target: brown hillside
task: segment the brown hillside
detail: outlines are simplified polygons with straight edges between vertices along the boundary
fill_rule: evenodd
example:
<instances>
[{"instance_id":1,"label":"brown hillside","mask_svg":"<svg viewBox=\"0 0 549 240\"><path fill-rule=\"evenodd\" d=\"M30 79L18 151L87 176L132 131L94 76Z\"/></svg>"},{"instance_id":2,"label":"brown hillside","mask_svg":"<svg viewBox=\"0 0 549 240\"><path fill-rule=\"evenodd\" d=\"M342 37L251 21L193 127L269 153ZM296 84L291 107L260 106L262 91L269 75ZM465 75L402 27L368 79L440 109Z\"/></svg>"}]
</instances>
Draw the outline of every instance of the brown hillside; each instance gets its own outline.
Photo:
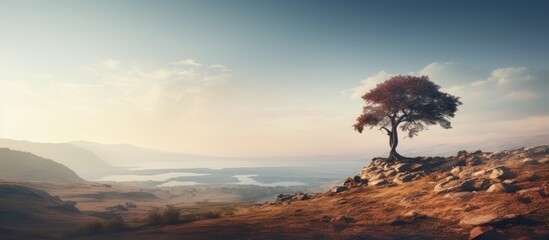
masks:
<instances>
[{"instance_id":1,"label":"brown hillside","mask_svg":"<svg viewBox=\"0 0 549 240\"><path fill-rule=\"evenodd\" d=\"M232 216L181 224L153 227L106 235L82 237L86 239L158 239L468 239L470 235L476 239L549 239L549 147L542 146L494 153L477 152L473 153L460 152L458 156L446 158L420 158L405 164L388 162L383 159L375 159L360 173L362 177L346 181L347 187L336 188L332 191L311 196L303 195L280 196L277 200L244 210Z\"/></svg>"}]
</instances>

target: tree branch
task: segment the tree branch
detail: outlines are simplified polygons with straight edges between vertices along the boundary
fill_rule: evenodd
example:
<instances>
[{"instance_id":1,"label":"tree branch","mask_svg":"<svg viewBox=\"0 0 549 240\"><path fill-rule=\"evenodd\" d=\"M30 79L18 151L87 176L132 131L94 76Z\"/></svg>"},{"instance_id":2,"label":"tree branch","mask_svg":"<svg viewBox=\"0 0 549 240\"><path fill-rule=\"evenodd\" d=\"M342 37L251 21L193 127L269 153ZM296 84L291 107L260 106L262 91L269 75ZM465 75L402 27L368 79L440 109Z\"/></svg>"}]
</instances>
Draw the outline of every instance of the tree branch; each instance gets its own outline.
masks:
<instances>
[{"instance_id":1,"label":"tree branch","mask_svg":"<svg viewBox=\"0 0 549 240\"><path fill-rule=\"evenodd\" d=\"M387 135L391 134L391 131L385 127L381 127L379 130L381 131L383 129L387 131L386 135L387 133Z\"/></svg>"}]
</instances>

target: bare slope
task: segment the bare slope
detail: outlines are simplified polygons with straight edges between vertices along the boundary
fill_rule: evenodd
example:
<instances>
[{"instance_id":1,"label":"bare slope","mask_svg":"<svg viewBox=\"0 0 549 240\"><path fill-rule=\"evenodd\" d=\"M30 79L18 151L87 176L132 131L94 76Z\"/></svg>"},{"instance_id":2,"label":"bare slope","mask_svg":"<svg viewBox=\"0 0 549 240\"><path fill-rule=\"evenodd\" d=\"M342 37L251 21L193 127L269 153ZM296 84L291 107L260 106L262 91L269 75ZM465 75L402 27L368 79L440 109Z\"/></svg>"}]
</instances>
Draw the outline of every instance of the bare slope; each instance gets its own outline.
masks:
<instances>
[{"instance_id":1,"label":"bare slope","mask_svg":"<svg viewBox=\"0 0 549 240\"><path fill-rule=\"evenodd\" d=\"M54 161L37 156L31 153L11 150L6 148L0 148L0 178L13 180L30 181L50 181L67 182L80 183L85 181L78 176L75 172L63 165Z\"/></svg>"},{"instance_id":2,"label":"bare slope","mask_svg":"<svg viewBox=\"0 0 549 240\"><path fill-rule=\"evenodd\" d=\"M14 183L1 182L0 187L0 239L16 239L21 238L28 239L40 239L51 234L55 235L65 231L69 228L93 219L93 217L89 217L84 215L74 206L74 202L65 202L58 198L50 195L44 191Z\"/></svg>"},{"instance_id":3,"label":"bare slope","mask_svg":"<svg viewBox=\"0 0 549 240\"><path fill-rule=\"evenodd\" d=\"M40 143L24 141L20 141L7 139L0 139L0 147L4 147L16 150L30 152L39 156L50 159L62 164L75 171L78 175L87 180L94 180L104 176L106 176L117 170L112 166L104 161L94 153L84 149L76 147L70 144L60 143Z\"/></svg>"}]
</instances>

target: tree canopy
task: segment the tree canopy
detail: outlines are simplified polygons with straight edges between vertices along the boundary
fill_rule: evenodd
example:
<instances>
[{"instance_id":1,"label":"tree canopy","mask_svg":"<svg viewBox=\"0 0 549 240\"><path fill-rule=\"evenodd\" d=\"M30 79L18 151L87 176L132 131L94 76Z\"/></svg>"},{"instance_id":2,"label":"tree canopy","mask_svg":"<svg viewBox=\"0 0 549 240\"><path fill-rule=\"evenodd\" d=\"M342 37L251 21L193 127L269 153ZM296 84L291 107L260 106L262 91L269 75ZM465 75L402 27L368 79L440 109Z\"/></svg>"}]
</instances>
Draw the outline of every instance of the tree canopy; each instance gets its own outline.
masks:
<instances>
[{"instance_id":1,"label":"tree canopy","mask_svg":"<svg viewBox=\"0 0 549 240\"><path fill-rule=\"evenodd\" d=\"M446 129L451 128L451 123L449 119L454 117L458 106L462 104L458 97L440 91L440 86L430 81L428 76L404 76L400 75L391 78L380 84L362 96L366 104L363 108L363 112L357 119L353 128L361 134L365 127L372 128L378 126L386 131L386 134L390 136L391 157L401 158L396 151L396 146L398 143L397 127L400 126L401 130L407 133L410 138L417 135L421 131L427 129L428 126L437 124Z\"/></svg>"}]
</instances>

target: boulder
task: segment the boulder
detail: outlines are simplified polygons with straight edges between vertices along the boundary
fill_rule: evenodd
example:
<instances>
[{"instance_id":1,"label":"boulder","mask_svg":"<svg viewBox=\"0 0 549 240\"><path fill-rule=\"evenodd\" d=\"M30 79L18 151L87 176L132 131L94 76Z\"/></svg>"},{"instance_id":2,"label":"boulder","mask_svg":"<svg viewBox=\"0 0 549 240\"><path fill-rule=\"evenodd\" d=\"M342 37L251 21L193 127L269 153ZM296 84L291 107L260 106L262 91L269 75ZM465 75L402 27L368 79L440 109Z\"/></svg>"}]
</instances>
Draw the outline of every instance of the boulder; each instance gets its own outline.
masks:
<instances>
[{"instance_id":1,"label":"boulder","mask_svg":"<svg viewBox=\"0 0 549 240\"><path fill-rule=\"evenodd\" d=\"M275 202L284 202L292 200L292 199L294 196L295 195L287 194L279 194L276 199Z\"/></svg>"},{"instance_id":2,"label":"boulder","mask_svg":"<svg viewBox=\"0 0 549 240\"><path fill-rule=\"evenodd\" d=\"M529 165L535 165L540 163L538 161L531 158L526 158L522 160L523 163Z\"/></svg>"},{"instance_id":3,"label":"boulder","mask_svg":"<svg viewBox=\"0 0 549 240\"><path fill-rule=\"evenodd\" d=\"M457 177L452 175L453 176L449 176L445 178L445 181L450 181L460 179L458 178Z\"/></svg>"},{"instance_id":4,"label":"boulder","mask_svg":"<svg viewBox=\"0 0 549 240\"><path fill-rule=\"evenodd\" d=\"M400 172L404 172L409 170L410 164L406 163L400 163L398 164L394 166L393 165L394 170L400 173Z\"/></svg>"},{"instance_id":5,"label":"boulder","mask_svg":"<svg viewBox=\"0 0 549 240\"><path fill-rule=\"evenodd\" d=\"M487 192L502 193L508 193L513 192L517 190L517 187L511 184L503 183L496 183L492 185L487 189Z\"/></svg>"},{"instance_id":6,"label":"boulder","mask_svg":"<svg viewBox=\"0 0 549 240\"><path fill-rule=\"evenodd\" d=\"M459 178L464 179L471 177L472 175L475 171L475 169L471 168L463 170L459 174Z\"/></svg>"},{"instance_id":7,"label":"boulder","mask_svg":"<svg viewBox=\"0 0 549 240\"><path fill-rule=\"evenodd\" d=\"M504 180L503 183L510 184L514 184L518 183L518 181L514 179L506 179L508 180Z\"/></svg>"},{"instance_id":8,"label":"boulder","mask_svg":"<svg viewBox=\"0 0 549 240\"><path fill-rule=\"evenodd\" d=\"M534 222L530 219L528 219L521 215L517 214L508 214L504 215L492 214L487 214L483 215L477 215L465 218L460 221L460 224L464 225L477 226L491 225L494 226L504 226L508 224L528 224Z\"/></svg>"},{"instance_id":9,"label":"boulder","mask_svg":"<svg viewBox=\"0 0 549 240\"><path fill-rule=\"evenodd\" d=\"M453 174L454 176L458 176L459 174L463 169L461 166L457 166L453 168L452 167L451 174Z\"/></svg>"},{"instance_id":10,"label":"boulder","mask_svg":"<svg viewBox=\"0 0 549 240\"><path fill-rule=\"evenodd\" d=\"M542 155L549 154L549 146L545 145L544 146L540 146L531 148L527 148L524 150L524 154L528 156L537 156Z\"/></svg>"},{"instance_id":11,"label":"boulder","mask_svg":"<svg viewBox=\"0 0 549 240\"><path fill-rule=\"evenodd\" d=\"M452 198L460 201L464 201L469 199L474 196L474 193L472 192L452 192L454 193L449 193L444 196L444 197L448 198Z\"/></svg>"},{"instance_id":12,"label":"boulder","mask_svg":"<svg viewBox=\"0 0 549 240\"><path fill-rule=\"evenodd\" d=\"M443 194L453 192L472 191L472 185L470 181L456 180L452 180L448 181L444 181L436 185L434 188L435 193L439 194Z\"/></svg>"},{"instance_id":13,"label":"boulder","mask_svg":"<svg viewBox=\"0 0 549 240\"><path fill-rule=\"evenodd\" d=\"M332 188L331 191L335 193L338 193L348 190L348 187L344 186L336 186Z\"/></svg>"},{"instance_id":14,"label":"boulder","mask_svg":"<svg viewBox=\"0 0 549 240\"><path fill-rule=\"evenodd\" d=\"M353 218L344 216L337 216L339 217L335 217L331 219L330 220L331 223L337 222L348 223L355 221L354 220Z\"/></svg>"},{"instance_id":15,"label":"boulder","mask_svg":"<svg viewBox=\"0 0 549 240\"><path fill-rule=\"evenodd\" d=\"M418 163L411 163L410 165L409 163L408 170L414 172L419 171L423 168L424 164Z\"/></svg>"},{"instance_id":16,"label":"boulder","mask_svg":"<svg viewBox=\"0 0 549 240\"><path fill-rule=\"evenodd\" d=\"M375 175L369 180L372 181L373 181L386 178L387 176L383 173L379 173Z\"/></svg>"},{"instance_id":17,"label":"boulder","mask_svg":"<svg viewBox=\"0 0 549 240\"><path fill-rule=\"evenodd\" d=\"M386 172L385 171L385 175L388 177L391 177L397 175L397 171L395 170L390 170Z\"/></svg>"},{"instance_id":18,"label":"boulder","mask_svg":"<svg viewBox=\"0 0 549 240\"><path fill-rule=\"evenodd\" d=\"M368 185L373 186L382 186L388 184L388 182L384 179L379 179L381 180L377 180L369 183Z\"/></svg>"},{"instance_id":19,"label":"boulder","mask_svg":"<svg viewBox=\"0 0 549 240\"><path fill-rule=\"evenodd\" d=\"M471 156L466 159L466 164L469 166L476 166L482 164L482 161L480 157L476 156Z\"/></svg>"},{"instance_id":20,"label":"boulder","mask_svg":"<svg viewBox=\"0 0 549 240\"><path fill-rule=\"evenodd\" d=\"M491 186L490 180L486 179L478 178L475 178L468 180L471 184L472 189L476 191L489 189L488 188Z\"/></svg>"},{"instance_id":21,"label":"boulder","mask_svg":"<svg viewBox=\"0 0 549 240\"><path fill-rule=\"evenodd\" d=\"M509 156L510 154L510 152L506 150L504 151L498 151L491 154L489 156L490 159L499 160L501 160Z\"/></svg>"},{"instance_id":22,"label":"boulder","mask_svg":"<svg viewBox=\"0 0 549 240\"><path fill-rule=\"evenodd\" d=\"M388 225L399 226L407 224L411 223L410 222L400 219L397 218L397 219L390 220L385 223Z\"/></svg>"},{"instance_id":23,"label":"boulder","mask_svg":"<svg viewBox=\"0 0 549 240\"><path fill-rule=\"evenodd\" d=\"M449 170L453 167L457 165L460 165L460 160L457 158L449 158L447 159L442 159L439 164L435 166L433 165L429 167L429 170L434 171L440 171Z\"/></svg>"},{"instance_id":24,"label":"boulder","mask_svg":"<svg viewBox=\"0 0 549 240\"><path fill-rule=\"evenodd\" d=\"M480 226L472 229L469 236L468 240L493 240L506 239L503 235L499 233L491 226Z\"/></svg>"},{"instance_id":25,"label":"boulder","mask_svg":"<svg viewBox=\"0 0 549 240\"><path fill-rule=\"evenodd\" d=\"M310 199L310 196L308 194L298 193L300 194L296 194L294 198L295 200L299 200L301 201Z\"/></svg>"},{"instance_id":26,"label":"boulder","mask_svg":"<svg viewBox=\"0 0 549 240\"><path fill-rule=\"evenodd\" d=\"M404 214L405 217L417 219L422 219L427 218L427 215L423 214L417 212L412 210L413 211L410 211Z\"/></svg>"},{"instance_id":27,"label":"boulder","mask_svg":"<svg viewBox=\"0 0 549 240\"><path fill-rule=\"evenodd\" d=\"M488 173L489 171L484 170L480 170L475 172L474 172L470 175L473 177L479 177L484 175Z\"/></svg>"},{"instance_id":28,"label":"boulder","mask_svg":"<svg viewBox=\"0 0 549 240\"><path fill-rule=\"evenodd\" d=\"M504 180L510 178L511 178L511 174L510 174L508 169L502 166L501 167L497 167L492 170L490 176L491 179L495 179Z\"/></svg>"}]
</instances>

